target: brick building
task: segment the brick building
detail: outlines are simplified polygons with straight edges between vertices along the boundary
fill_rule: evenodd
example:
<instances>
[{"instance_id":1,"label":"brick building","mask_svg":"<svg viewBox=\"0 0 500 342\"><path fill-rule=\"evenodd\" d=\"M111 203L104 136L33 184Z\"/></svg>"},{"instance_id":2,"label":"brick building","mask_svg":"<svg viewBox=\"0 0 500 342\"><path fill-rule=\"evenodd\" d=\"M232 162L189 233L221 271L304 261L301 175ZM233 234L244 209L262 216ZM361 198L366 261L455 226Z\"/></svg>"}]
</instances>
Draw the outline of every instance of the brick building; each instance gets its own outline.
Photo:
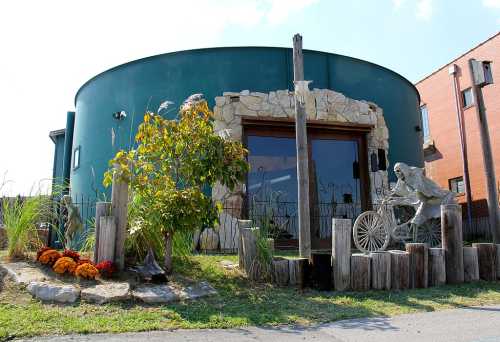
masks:
<instances>
[{"instance_id":1,"label":"brick building","mask_svg":"<svg viewBox=\"0 0 500 342\"><path fill-rule=\"evenodd\" d=\"M500 175L500 32L493 36L427 76L415 84L421 95L421 108L424 139L424 150L426 174L440 185L451 190L459 193L458 199L460 203L466 203L465 190L465 185L463 181L463 167L459 128L454 87L454 78L449 71L450 66L457 65L457 96L461 111L468 162L473 216L480 217L488 215L486 203L487 193L478 123L475 105L472 95L468 64L470 58L492 62L493 76L494 83L483 88L484 101L486 109L497 182L497 189Z\"/></svg>"}]
</instances>

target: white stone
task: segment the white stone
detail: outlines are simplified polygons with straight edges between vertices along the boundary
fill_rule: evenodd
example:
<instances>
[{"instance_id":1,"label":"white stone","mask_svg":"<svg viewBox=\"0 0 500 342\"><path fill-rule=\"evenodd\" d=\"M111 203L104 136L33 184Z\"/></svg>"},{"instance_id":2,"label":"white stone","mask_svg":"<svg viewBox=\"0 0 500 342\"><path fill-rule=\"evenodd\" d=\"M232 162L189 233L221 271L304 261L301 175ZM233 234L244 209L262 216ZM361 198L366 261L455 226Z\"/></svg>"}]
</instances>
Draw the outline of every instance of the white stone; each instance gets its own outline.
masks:
<instances>
[{"instance_id":1,"label":"white stone","mask_svg":"<svg viewBox=\"0 0 500 342\"><path fill-rule=\"evenodd\" d=\"M231 122L232 121L234 117L234 113L233 106L228 104L229 105L225 105L222 109L222 114L223 120L227 123Z\"/></svg>"},{"instance_id":2,"label":"white stone","mask_svg":"<svg viewBox=\"0 0 500 342\"><path fill-rule=\"evenodd\" d=\"M251 92L250 95L252 96L256 96L261 98L264 102L268 101L268 94L259 92Z\"/></svg>"},{"instance_id":3,"label":"white stone","mask_svg":"<svg viewBox=\"0 0 500 342\"><path fill-rule=\"evenodd\" d=\"M370 110L369 107L368 103L361 101L357 101L357 103L359 107L359 112L363 114L368 114Z\"/></svg>"},{"instance_id":4,"label":"white stone","mask_svg":"<svg viewBox=\"0 0 500 342\"><path fill-rule=\"evenodd\" d=\"M327 120L329 116L327 111L323 110L320 110L318 109L316 117L316 119L321 120Z\"/></svg>"},{"instance_id":5,"label":"white stone","mask_svg":"<svg viewBox=\"0 0 500 342\"><path fill-rule=\"evenodd\" d=\"M240 96L240 93L238 92L223 92L223 96L233 97L236 96Z\"/></svg>"},{"instance_id":6,"label":"white stone","mask_svg":"<svg viewBox=\"0 0 500 342\"><path fill-rule=\"evenodd\" d=\"M48 278L46 274L42 272L39 268L31 265L25 262L15 262L11 263L0 264L0 268L5 270L10 278L16 283L25 286L32 282L40 282L45 280Z\"/></svg>"},{"instance_id":7,"label":"white stone","mask_svg":"<svg viewBox=\"0 0 500 342\"><path fill-rule=\"evenodd\" d=\"M105 283L96 285L91 287L85 288L81 290L81 299L90 302L101 304L118 301L126 300L130 298L130 285L127 283L107 282Z\"/></svg>"},{"instance_id":8,"label":"white stone","mask_svg":"<svg viewBox=\"0 0 500 342\"><path fill-rule=\"evenodd\" d=\"M216 290L207 282L203 281L199 283L191 286L188 286L181 291L180 296L183 299L191 300L196 299L202 297L210 296L218 294Z\"/></svg>"},{"instance_id":9,"label":"white stone","mask_svg":"<svg viewBox=\"0 0 500 342\"><path fill-rule=\"evenodd\" d=\"M240 99L240 103L247 108L254 111L257 111L261 109L262 99L262 98L255 96L242 96Z\"/></svg>"},{"instance_id":10,"label":"white stone","mask_svg":"<svg viewBox=\"0 0 500 342\"><path fill-rule=\"evenodd\" d=\"M206 251L217 250L219 245L219 237L217 233L214 229L210 228L205 228L207 229L204 229L200 236L199 243L201 251L202 250Z\"/></svg>"},{"instance_id":11,"label":"white stone","mask_svg":"<svg viewBox=\"0 0 500 342\"><path fill-rule=\"evenodd\" d=\"M217 106L222 106L226 104L226 97L224 96L219 96L215 98L216 107Z\"/></svg>"},{"instance_id":12,"label":"white stone","mask_svg":"<svg viewBox=\"0 0 500 342\"><path fill-rule=\"evenodd\" d=\"M214 131L217 132L221 131L228 128L227 124L224 121L216 120L214 122Z\"/></svg>"},{"instance_id":13,"label":"white stone","mask_svg":"<svg viewBox=\"0 0 500 342\"><path fill-rule=\"evenodd\" d=\"M175 288L168 285L141 285L132 291L132 296L137 299L150 304L170 303L172 302L179 301L181 298L180 294Z\"/></svg>"},{"instance_id":14,"label":"white stone","mask_svg":"<svg viewBox=\"0 0 500 342\"><path fill-rule=\"evenodd\" d=\"M47 301L63 303L73 303L79 298L80 294L80 290L74 286L70 285L63 285L47 282L31 282L27 287L27 291L35 297L43 301Z\"/></svg>"},{"instance_id":15,"label":"white stone","mask_svg":"<svg viewBox=\"0 0 500 342\"><path fill-rule=\"evenodd\" d=\"M240 92L240 96L241 95L245 96L250 95L250 91L248 90L243 90Z\"/></svg>"}]
</instances>

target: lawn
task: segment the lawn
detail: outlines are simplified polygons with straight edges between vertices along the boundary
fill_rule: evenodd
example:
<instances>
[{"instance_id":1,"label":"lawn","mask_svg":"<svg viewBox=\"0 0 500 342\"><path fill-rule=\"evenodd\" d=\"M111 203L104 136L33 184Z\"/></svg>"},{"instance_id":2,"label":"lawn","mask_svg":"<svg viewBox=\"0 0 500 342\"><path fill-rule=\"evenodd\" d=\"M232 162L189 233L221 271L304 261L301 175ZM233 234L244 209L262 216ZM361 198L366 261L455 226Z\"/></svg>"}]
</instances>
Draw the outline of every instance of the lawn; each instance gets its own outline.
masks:
<instances>
[{"instance_id":1,"label":"lawn","mask_svg":"<svg viewBox=\"0 0 500 342\"><path fill-rule=\"evenodd\" d=\"M221 260L236 260L235 256L193 256L186 260L175 260L175 270L181 273L177 277L187 277L192 279L207 280L220 292L218 296L191 302L160 306L151 306L131 301L127 303L102 305L95 305L79 302L74 305L43 304L32 299L30 295L8 281L0 282L0 341L15 337L54 334L112 332L124 332L184 328L227 328L254 325L296 324L305 325L334 321L341 319L383 315L389 316L420 311L431 311L466 306L500 303L500 282L480 282L458 286L454 286L397 292L372 291L364 293L344 293L320 292L309 290L303 293L291 288L278 288L263 284L251 284L244 279L238 271L223 269L217 262Z\"/></svg>"}]
</instances>

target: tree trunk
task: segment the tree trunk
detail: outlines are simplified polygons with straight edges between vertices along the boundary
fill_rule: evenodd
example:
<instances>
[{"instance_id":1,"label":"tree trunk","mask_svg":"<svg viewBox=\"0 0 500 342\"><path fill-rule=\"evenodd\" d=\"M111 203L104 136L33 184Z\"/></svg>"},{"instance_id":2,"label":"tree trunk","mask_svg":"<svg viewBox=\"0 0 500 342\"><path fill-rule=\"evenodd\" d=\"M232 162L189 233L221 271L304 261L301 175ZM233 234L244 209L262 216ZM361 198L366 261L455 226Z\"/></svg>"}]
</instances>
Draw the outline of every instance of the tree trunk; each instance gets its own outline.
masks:
<instances>
[{"instance_id":1,"label":"tree trunk","mask_svg":"<svg viewBox=\"0 0 500 342\"><path fill-rule=\"evenodd\" d=\"M440 286L446 284L446 276L445 257L445 253L444 249L440 248L429 248L429 266L428 264L429 270L429 286Z\"/></svg>"},{"instance_id":2,"label":"tree trunk","mask_svg":"<svg viewBox=\"0 0 500 342\"><path fill-rule=\"evenodd\" d=\"M370 254L371 262L371 285L373 289L380 290L391 290L391 255L387 252L373 252Z\"/></svg>"},{"instance_id":3,"label":"tree trunk","mask_svg":"<svg viewBox=\"0 0 500 342\"><path fill-rule=\"evenodd\" d=\"M388 252L391 256L391 285L392 289L396 290L409 289L409 253L405 251L393 250Z\"/></svg>"},{"instance_id":4,"label":"tree trunk","mask_svg":"<svg viewBox=\"0 0 500 342\"><path fill-rule=\"evenodd\" d=\"M428 248L427 244L423 243L406 243L406 250L409 254L410 285L410 288L428 288Z\"/></svg>"},{"instance_id":5,"label":"tree trunk","mask_svg":"<svg viewBox=\"0 0 500 342\"><path fill-rule=\"evenodd\" d=\"M165 242L165 246L164 265L165 273L168 275L172 274L173 269L172 260L172 252L173 238L173 234L167 231L164 235Z\"/></svg>"},{"instance_id":6,"label":"tree trunk","mask_svg":"<svg viewBox=\"0 0 500 342\"><path fill-rule=\"evenodd\" d=\"M371 275L371 259L369 255L363 254L351 254L351 262L350 269L351 273L350 278L350 286L353 291L365 291L370 289Z\"/></svg>"},{"instance_id":7,"label":"tree trunk","mask_svg":"<svg viewBox=\"0 0 500 342\"><path fill-rule=\"evenodd\" d=\"M457 204L441 205L441 221L442 243L442 247L445 251L446 282L450 284L454 284L463 283L464 279L463 245L462 226L462 215L460 205Z\"/></svg>"}]
</instances>

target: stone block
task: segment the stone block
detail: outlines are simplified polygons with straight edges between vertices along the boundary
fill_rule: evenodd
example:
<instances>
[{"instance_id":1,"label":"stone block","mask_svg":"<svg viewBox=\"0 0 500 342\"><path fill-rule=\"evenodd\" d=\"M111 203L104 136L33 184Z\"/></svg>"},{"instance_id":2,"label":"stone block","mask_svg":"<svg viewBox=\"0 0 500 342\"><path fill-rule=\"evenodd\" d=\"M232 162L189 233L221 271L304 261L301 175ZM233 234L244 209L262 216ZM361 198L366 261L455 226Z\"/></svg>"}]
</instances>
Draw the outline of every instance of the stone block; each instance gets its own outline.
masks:
<instances>
[{"instance_id":1,"label":"stone block","mask_svg":"<svg viewBox=\"0 0 500 342\"><path fill-rule=\"evenodd\" d=\"M240 103L248 109L253 111L257 111L261 109L262 99L262 98L255 96L244 96L240 97Z\"/></svg>"},{"instance_id":2,"label":"stone block","mask_svg":"<svg viewBox=\"0 0 500 342\"><path fill-rule=\"evenodd\" d=\"M39 268L35 266L29 264L25 262L15 262L11 263L0 264L0 268L4 269L7 273L10 278L16 283L25 286L32 282L42 282L48 278L46 274Z\"/></svg>"},{"instance_id":3,"label":"stone block","mask_svg":"<svg viewBox=\"0 0 500 342\"><path fill-rule=\"evenodd\" d=\"M217 96L219 97L215 97L215 100L216 106L222 106L226 104L227 102L225 101L227 101L225 96Z\"/></svg>"},{"instance_id":4,"label":"stone block","mask_svg":"<svg viewBox=\"0 0 500 342\"><path fill-rule=\"evenodd\" d=\"M127 283L105 282L107 283L100 284L90 287L81 290L81 299L90 302L101 304L112 302L128 300L130 297L130 285Z\"/></svg>"},{"instance_id":5,"label":"stone block","mask_svg":"<svg viewBox=\"0 0 500 342\"><path fill-rule=\"evenodd\" d=\"M34 296L34 297L43 301L57 302L60 303L73 303L79 298L80 294L80 290L72 285L63 285L47 282L31 282L27 287L28 292Z\"/></svg>"},{"instance_id":6,"label":"stone block","mask_svg":"<svg viewBox=\"0 0 500 342\"><path fill-rule=\"evenodd\" d=\"M168 285L141 285L132 291L132 297L146 303L153 304L169 303L179 301L181 298L179 293L172 287Z\"/></svg>"}]
</instances>

